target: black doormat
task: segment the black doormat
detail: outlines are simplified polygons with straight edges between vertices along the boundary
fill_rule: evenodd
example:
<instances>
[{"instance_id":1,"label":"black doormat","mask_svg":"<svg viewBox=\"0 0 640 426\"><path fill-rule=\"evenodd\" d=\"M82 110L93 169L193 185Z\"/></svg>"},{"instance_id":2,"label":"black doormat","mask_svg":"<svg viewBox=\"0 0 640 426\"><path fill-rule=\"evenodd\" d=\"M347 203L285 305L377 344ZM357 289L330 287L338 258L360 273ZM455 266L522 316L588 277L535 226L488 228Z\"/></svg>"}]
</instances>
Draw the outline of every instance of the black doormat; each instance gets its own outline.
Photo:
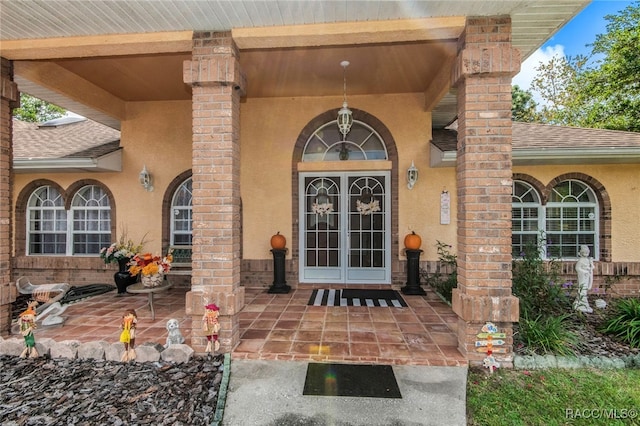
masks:
<instances>
[{"instance_id":1,"label":"black doormat","mask_svg":"<svg viewBox=\"0 0 640 426\"><path fill-rule=\"evenodd\" d=\"M317 306L350 306L407 307L407 304L398 292L394 290L346 289L318 289L313 291L309 300L308 305Z\"/></svg>"},{"instance_id":2,"label":"black doormat","mask_svg":"<svg viewBox=\"0 0 640 426\"><path fill-rule=\"evenodd\" d=\"M329 396L369 397L376 398L402 398L392 367L388 365L367 365L324 363L309 363L302 395Z\"/></svg>"}]
</instances>

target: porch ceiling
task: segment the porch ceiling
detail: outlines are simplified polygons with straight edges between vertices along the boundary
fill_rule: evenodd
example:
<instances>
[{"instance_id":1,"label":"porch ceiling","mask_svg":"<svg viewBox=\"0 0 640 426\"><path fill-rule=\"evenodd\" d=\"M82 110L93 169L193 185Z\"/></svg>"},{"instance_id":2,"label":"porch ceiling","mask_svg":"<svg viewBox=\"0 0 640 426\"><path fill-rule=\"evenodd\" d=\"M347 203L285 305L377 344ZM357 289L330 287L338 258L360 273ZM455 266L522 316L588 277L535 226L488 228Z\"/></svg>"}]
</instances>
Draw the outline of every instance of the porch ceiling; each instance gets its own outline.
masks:
<instances>
[{"instance_id":1,"label":"porch ceiling","mask_svg":"<svg viewBox=\"0 0 640 426\"><path fill-rule=\"evenodd\" d=\"M182 81L182 62L189 58L191 31L232 31L241 51L240 61L247 78L247 97L284 97L342 95L342 59L352 63L347 70L347 95L422 92L440 102L425 107L434 111L434 127L447 125L455 117L455 98L449 90L448 64L454 59L457 38L463 28L464 16L512 15L514 44L526 58L559 28L588 4L590 0L488 1L334 1L275 0L201 1L118 1L32 0L28 2L3 1L0 10L0 50L2 56L15 61L15 76L19 89L115 128L125 116L125 102L190 99L190 89Z\"/></svg>"}]
</instances>

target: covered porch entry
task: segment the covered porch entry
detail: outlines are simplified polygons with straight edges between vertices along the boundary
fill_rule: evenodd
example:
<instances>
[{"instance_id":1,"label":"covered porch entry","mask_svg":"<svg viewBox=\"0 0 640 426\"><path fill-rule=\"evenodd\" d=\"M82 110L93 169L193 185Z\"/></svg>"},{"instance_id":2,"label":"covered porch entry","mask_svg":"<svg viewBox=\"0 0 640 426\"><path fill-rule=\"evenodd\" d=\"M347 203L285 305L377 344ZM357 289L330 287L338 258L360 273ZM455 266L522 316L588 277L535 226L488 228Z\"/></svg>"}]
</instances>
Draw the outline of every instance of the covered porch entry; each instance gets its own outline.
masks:
<instances>
[{"instance_id":1,"label":"covered porch entry","mask_svg":"<svg viewBox=\"0 0 640 426\"><path fill-rule=\"evenodd\" d=\"M318 361L447 366L468 365L465 358L457 349L457 315L431 291L425 296L406 296L407 308L370 307L332 307L307 305L314 285L285 294L269 294L262 288L245 288L246 304L239 314L240 342L231 352L234 359L314 360ZM147 342L166 344L166 322L172 318L178 319L187 345L192 345L191 329L199 329L200 325L184 310L186 288L175 287L157 295L155 302L155 320L150 317L146 295L131 295L117 298L114 291L68 305L64 314L65 326L43 327L36 330L36 339L50 338L57 341L76 340L83 343L100 340L116 342L120 333L121 316L125 309L133 307L138 315L136 345L141 345Z\"/></svg>"}]
</instances>

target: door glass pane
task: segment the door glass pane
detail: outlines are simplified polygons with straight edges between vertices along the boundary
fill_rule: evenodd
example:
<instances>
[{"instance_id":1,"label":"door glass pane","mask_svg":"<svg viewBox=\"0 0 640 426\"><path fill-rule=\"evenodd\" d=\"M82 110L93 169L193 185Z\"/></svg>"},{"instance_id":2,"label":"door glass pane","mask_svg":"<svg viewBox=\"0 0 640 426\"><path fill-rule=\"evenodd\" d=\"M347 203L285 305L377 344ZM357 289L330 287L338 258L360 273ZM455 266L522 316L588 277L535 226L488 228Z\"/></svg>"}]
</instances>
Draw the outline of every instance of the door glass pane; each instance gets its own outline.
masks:
<instances>
[{"instance_id":1,"label":"door glass pane","mask_svg":"<svg viewBox=\"0 0 640 426\"><path fill-rule=\"evenodd\" d=\"M348 178L349 190L349 239L351 240L348 266L361 268L384 267L384 255L378 252L384 250L385 214L385 177L357 176L352 176Z\"/></svg>"},{"instance_id":2,"label":"door glass pane","mask_svg":"<svg viewBox=\"0 0 640 426\"><path fill-rule=\"evenodd\" d=\"M305 217L306 236L305 257L306 266L313 267L340 267L339 257L340 239L340 204L339 177L306 177L305 182L305 206L306 210Z\"/></svg>"}]
</instances>

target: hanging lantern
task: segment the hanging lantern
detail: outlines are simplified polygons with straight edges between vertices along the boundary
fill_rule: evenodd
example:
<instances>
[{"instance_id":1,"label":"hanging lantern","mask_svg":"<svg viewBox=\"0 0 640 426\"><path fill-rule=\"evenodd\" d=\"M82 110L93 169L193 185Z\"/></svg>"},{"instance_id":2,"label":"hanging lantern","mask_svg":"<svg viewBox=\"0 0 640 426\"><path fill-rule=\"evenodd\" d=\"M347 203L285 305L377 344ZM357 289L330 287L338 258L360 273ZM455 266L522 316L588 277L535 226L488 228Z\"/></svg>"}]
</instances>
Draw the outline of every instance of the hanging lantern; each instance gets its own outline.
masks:
<instances>
[{"instance_id":1,"label":"hanging lantern","mask_svg":"<svg viewBox=\"0 0 640 426\"><path fill-rule=\"evenodd\" d=\"M351 127L353 123L352 111L348 107L346 96L346 67L350 64L349 61L342 61L341 64L343 68L343 107L339 110L337 120L338 127L340 131L343 136L343 140L346 140L346 136L350 131Z\"/></svg>"}]
</instances>

